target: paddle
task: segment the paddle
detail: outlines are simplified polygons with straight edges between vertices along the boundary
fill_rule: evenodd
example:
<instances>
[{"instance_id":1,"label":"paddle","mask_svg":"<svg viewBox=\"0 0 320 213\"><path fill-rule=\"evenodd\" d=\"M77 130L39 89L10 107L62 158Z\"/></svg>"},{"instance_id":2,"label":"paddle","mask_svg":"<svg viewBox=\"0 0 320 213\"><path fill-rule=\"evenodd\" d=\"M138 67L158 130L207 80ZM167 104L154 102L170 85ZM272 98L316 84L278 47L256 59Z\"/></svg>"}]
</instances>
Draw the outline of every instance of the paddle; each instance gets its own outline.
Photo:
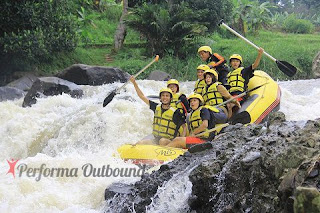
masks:
<instances>
[{"instance_id":1,"label":"paddle","mask_svg":"<svg viewBox=\"0 0 320 213\"><path fill-rule=\"evenodd\" d=\"M276 63L278 67L282 72L290 77L294 76L297 70L298 69L289 63L285 61L280 61L276 59L266 52L264 50L264 54L269 58ZM245 41L249 44L253 46L254 48L259 49L259 47L253 43L237 32L224 23L222 19L218 24L220 27L221 25L233 33L237 36Z\"/></svg>"},{"instance_id":2,"label":"paddle","mask_svg":"<svg viewBox=\"0 0 320 213\"><path fill-rule=\"evenodd\" d=\"M154 99L158 98L159 99L160 98L159 95L150 95L146 97L149 98L156 98Z\"/></svg>"},{"instance_id":3,"label":"paddle","mask_svg":"<svg viewBox=\"0 0 320 213\"><path fill-rule=\"evenodd\" d=\"M125 83L120 87L119 88L114 90L110 92L106 98L104 99L103 106L104 107L110 103L113 99L116 94L130 82L130 80L126 80L128 81ZM155 62L159 60L159 55L155 55L157 56L147 65L137 73L134 76L135 78L143 72L150 66Z\"/></svg>"},{"instance_id":4,"label":"paddle","mask_svg":"<svg viewBox=\"0 0 320 213\"><path fill-rule=\"evenodd\" d=\"M200 133L196 134L195 137L199 137L207 133L209 133L217 130L221 128L227 127L229 124L227 123L223 124L222 124L214 128L210 129L207 131Z\"/></svg>"},{"instance_id":5,"label":"paddle","mask_svg":"<svg viewBox=\"0 0 320 213\"><path fill-rule=\"evenodd\" d=\"M254 91L254 90L258 89L263 86L269 83L267 82L263 84L255 87L240 94L231 98L226 101L224 101L224 102L214 106L215 107L219 107L224 105L234 100L235 99L239 98L244 96L250 92Z\"/></svg>"}]
</instances>

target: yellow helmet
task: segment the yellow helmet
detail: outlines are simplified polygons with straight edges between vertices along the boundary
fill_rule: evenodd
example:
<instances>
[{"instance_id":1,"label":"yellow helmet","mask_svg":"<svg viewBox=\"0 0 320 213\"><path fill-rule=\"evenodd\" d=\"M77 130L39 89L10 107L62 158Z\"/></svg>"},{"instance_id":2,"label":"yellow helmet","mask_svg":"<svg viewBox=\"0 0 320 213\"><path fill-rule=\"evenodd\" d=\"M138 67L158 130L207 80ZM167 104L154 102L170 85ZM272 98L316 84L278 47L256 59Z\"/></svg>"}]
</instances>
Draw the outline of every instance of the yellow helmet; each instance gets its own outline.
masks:
<instances>
[{"instance_id":1,"label":"yellow helmet","mask_svg":"<svg viewBox=\"0 0 320 213\"><path fill-rule=\"evenodd\" d=\"M161 97L161 93L163 92L167 92L171 94L171 99L173 96L173 94L171 89L167 88L162 88L159 93L159 97Z\"/></svg>"},{"instance_id":2,"label":"yellow helmet","mask_svg":"<svg viewBox=\"0 0 320 213\"><path fill-rule=\"evenodd\" d=\"M236 59L240 60L241 64L243 62L242 59L241 55L237 54L234 54L230 56L229 61L231 61L231 59Z\"/></svg>"},{"instance_id":3,"label":"yellow helmet","mask_svg":"<svg viewBox=\"0 0 320 213\"><path fill-rule=\"evenodd\" d=\"M209 52L210 52L211 55L212 53L212 49L208 46L202 46L198 49L198 53L202 51Z\"/></svg>"},{"instance_id":4,"label":"yellow helmet","mask_svg":"<svg viewBox=\"0 0 320 213\"><path fill-rule=\"evenodd\" d=\"M179 92L179 84L178 80L174 79L171 79L167 81L167 86L171 85L169 84L173 84L177 85L178 89L177 88L177 92Z\"/></svg>"},{"instance_id":5,"label":"yellow helmet","mask_svg":"<svg viewBox=\"0 0 320 213\"><path fill-rule=\"evenodd\" d=\"M209 73L214 75L217 81L218 79L218 73L215 71L217 70L211 69L207 70L204 72L204 76L205 78L207 73L208 74Z\"/></svg>"},{"instance_id":6,"label":"yellow helmet","mask_svg":"<svg viewBox=\"0 0 320 213\"><path fill-rule=\"evenodd\" d=\"M195 93L191 94L188 98L189 103L191 102L189 101L193 98L195 98L199 100L201 106L202 104L203 106L204 100L203 98L200 94Z\"/></svg>"},{"instance_id":7,"label":"yellow helmet","mask_svg":"<svg viewBox=\"0 0 320 213\"><path fill-rule=\"evenodd\" d=\"M200 65L197 67L197 70L201 70L205 71L211 68L207 65L203 64Z\"/></svg>"}]
</instances>

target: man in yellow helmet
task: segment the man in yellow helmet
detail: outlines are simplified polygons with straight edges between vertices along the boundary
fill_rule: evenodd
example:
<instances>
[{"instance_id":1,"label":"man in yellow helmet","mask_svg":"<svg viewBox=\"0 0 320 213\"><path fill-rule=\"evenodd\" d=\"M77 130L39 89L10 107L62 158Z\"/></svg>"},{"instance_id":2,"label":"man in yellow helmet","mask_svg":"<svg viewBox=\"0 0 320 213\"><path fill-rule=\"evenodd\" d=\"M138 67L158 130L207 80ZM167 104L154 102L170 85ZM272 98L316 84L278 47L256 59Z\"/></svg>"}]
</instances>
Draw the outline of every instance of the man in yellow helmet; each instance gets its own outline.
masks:
<instances>
[{"instance_id":1,"label":"man in yellow helmet","mask_svg":"<svg viewBox=\"0 0 320 213\"><path fill-rule=\"evenodd\" d=\"M217 123L225 123L227 120L227 116L220 110L214 107L210 106L203 106L204 101L201 95L194 93L189 96L188 99L192 111L189 118L188 127L190 131L190 135L186 137L177 137L170 142L167 146L171 147L184 148L189 148L193 145L203 143L207 141L211 141L215 136L215 132L208 132L208 130L214 128ZM201 133L201 136L196 136Z\"/></svg>"},{"instance_id":2,"label":"man in yellow helmet","mask_svg":"<svg viewBox=\"0 0 320 213\"><path fill-rule=\"evenodd\" d=\"M254 70L258 67L259 64L264 51L262 48L259 48L257 57L254 63L251 65L245 68L242 65L243 61L242 57L238 54L234 54L230 56L229 61L230 59L230 65L232 69L232 70L228 75L227 77L229 86L230 86L229 91L232 96L235 96L240 94L246 91L248 82L250 78L254 76L253 74ZM240 103L243 103L244 99L239 97L238 101L240 101Z\"/></svg>"},{"instance_id":3,"label":"man in yellow helmet","mask_svg":"<svg viewBox=\"0 0 320 213\"><path fill-rule=\"evenodd\" d=\"M154 113L153 124L153 128L152 137L145 138L136 144L155 144L159 145L166 144L168 140L171 140L177 136L179 128L182 126L183 130L183 136L187 135L186 134L185 116L176 108L170 107L171 100L173 96L171 89L167 88L162 88L159 93L160 100L161 104L159 104L148 99L142 92L138 86L133 76L131 76L130 80L133 84L136 91L141 100L143 100L150 108Z\"/></svg>"},{"instance_id":4,"label":"man in yellow helmet","mask_svg":"<svg viewBox=\"0 0 320 213\"><path fill-rule=\"evenodd\" d=\"M202 46L198 49L198 53L202 61L205 61L210 68L215 68L218 73L219 77L218 81L222 83L223 85L227 87L228 86L227 79L227 75L229 71L229 68L227 64L226 65L226 60L222 56L217 53L213 53L211 47L207 46Z\"/></svg>"},{"instance_id":5,"label":"man in yellow helmet","mask_svg":"<svg viewBox=\"0 0 320 213\"><path fill-rule=\"evenodd\" d=\"M198 79L195 84L194 93L200 94L201 96L203 88L207 85L206 84L204 78L204 72L209 69L211 68L208 65L202 64L197 67L197 77Z\"/></svg>"},{"instance_id":6,"label":"man in yellow helmet","mask_svg":"<svg viewBox=\"0 0 320 213\"><path fill-rule=\"evenodd\" d=\"M186 114L190 111L190 109L187 98L186 97L184 93L179 92L180 88L179 89L179 84L178 80L174 79L171 79L167 81L167 87L170 88L173 94L173 98L172 98L170 106L177 108L183 113Z\"/></svg>"}]
</instances>

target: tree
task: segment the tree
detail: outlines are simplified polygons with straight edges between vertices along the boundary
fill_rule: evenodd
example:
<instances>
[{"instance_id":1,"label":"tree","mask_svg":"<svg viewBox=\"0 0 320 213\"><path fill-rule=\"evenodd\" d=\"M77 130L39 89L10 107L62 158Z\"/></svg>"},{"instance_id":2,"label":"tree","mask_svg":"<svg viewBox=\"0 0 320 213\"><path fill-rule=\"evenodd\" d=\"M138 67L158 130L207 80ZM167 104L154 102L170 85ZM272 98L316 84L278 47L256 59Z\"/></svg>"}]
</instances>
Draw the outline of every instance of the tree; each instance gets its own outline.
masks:
<instances>
[{"instance_id":1,"label":"tree","mask_svg":"<svg viewBox=\"0 0 320 213\"><path fill-rule=\"evenodd\" d=\"M122 45L123 45L126 34L126 26L124 22L124 20L128 13L128 0L123 0L123 9L117 29L115 33L114 40L114 50L117 51L120 49L121 49Z\"/></svg>"},{"instance_id":2,"label":"tree","mask_svg":"<svg viewBox=\"0 0 320 213\"><path fill-rule=\"evenodd\" d=\"M184 1L181 5L173 4L171 10L169 10L169 5L153 4L144 4L134 9L128 17L126 21L130 27L140 32L147 40L149 44L147 49L149 53L153 54L156 53L162 55L169 53L183 57L183 47L196 36L203 34L207 30L205 26L193 22L195 14Z\"/></svg>"},{"instance_id":3,"label":"tree","mask_svg":"<svg viewBox=\"0 0 320 213\"><path fill-rule=\"evenodd\" d=\"M255 33L257 33L262 27L263 26L268 26L271 21L272 14L270 10L270 8L276 7L267 2L266 2L259 4L258 2L254 2L251 6L246 18L249 26L253 31Z\"/></svg>"},{"instance_id":4,"label":"tree","mask_svg":"<svg viewBox=\"0 0 320 213\"><path fill-rule=\"evenodd\" d=\"M192 1L174 0L160 1L162 0L150 0L146 1L140 0L135 0L130 3L134 7L130 9L128 17L126 21L130 27L141 33L147 40L149 44L148 48L149 52L154 53L163 54L168 53L182 57L186 56L186 48L190 47L194 38L205 35L205 32L216 30L218 21L223 18L227 18L228 10L231 11L232 5L229 0L218 0L214 1L208 0L196 0Z\"/></svg>"},{"instance_id":5,"label":"tree","mask_svg":"<svg viewBox=\"0 0 320 213\"><path fill-rule=\"evenodd\" d=\"M232 17L233 27L237 29L239 31L245 36L248 30L247 23L247 16L252 6L252 3L249 1L251 0L233 0L234 8L232 12Z\"/></svg>"},{"instance_id":6,"label":"tree","mask_svg":"<svg viewBox=\"0 0 320 213\"><path fill-rule=\"evenodd\" d=\"M73 4L66 0L23 0L19 1L3 0L0 3L0 8L2 8L2 12L0 14L0 65L6 65L11 63L17 59L21 61L37 63L43 60L47 60L55 54L62 51L70 51L74 49L77 43L76 34L77 26L74 17L70 12Z\"/></svg>"},{"instance_id":7,"label":"tree","mask_svg":"<svg viewBox=\"0 0 320 213\"><path fill-rule=\"evenodd\" d=\"M272 8L276 8L276 6L267 1L260 4L259 1L241 0L233 0L233 2L235 6L232 14L233 20L233 26L237 29L244 35L246 34L249 29L255 33L259 32L257 31L262 28L262 26L266 27L267 26L271 23L272 14L271 10Z\"/></svg>"}]
</instances>

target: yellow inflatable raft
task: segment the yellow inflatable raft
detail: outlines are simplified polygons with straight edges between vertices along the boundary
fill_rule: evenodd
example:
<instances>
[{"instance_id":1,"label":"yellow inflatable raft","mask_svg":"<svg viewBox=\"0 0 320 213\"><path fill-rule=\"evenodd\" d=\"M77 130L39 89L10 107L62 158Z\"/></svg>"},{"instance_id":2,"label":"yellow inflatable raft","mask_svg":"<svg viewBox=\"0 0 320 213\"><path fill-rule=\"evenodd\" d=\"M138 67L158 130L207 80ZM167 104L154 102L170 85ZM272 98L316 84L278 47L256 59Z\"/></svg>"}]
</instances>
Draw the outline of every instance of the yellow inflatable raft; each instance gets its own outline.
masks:
<instances>
[{"instance_id":1,"label":"yellow inflatable raft","mask_svg":"<svg viewBox=\"0 0 320 213\"><path fill-rule=\"evenodd\" d=\"M160 146L156 145L135 145L125 144L127 145L123 145L119 148L118 149L118 154L119 152L121 158L127 161L130 161L135 164L140 164L155 165L170 161L176 158L180 155L184 154L187 150L185 149L176 148Z\"/></svg>"},{"instance_id":2,"label":"yellow inflatable raft","mask_svg":"<svg viewBox=\"0 0 320 213\"><path fill-rule=\"evenodd\" d=\"M258 124L265 120L270 112L278 110L280 106L280 99L281 95L280 88L278 85L269 75L262 71L254 71L254 77L251 78L248 84L248 90L249 90L258 86L265 85L249 93L247 99L243 104L240 110L231 118L230 123L254 123ZM131 161L132 163L139 164L156 165L164 163L172 160L185 153L188 150L178 148L164 147L156 145L134 145L126 144L117 149L120 157L126 161ZM218 132L221 132L219 128Z\"/></svg>"},{"instance_id":3,"label":"yellow inflatable raft","mask_svg":"<svg viewBox=\"0 0 320 213\"><path fill-rule=\"evenodd\" d=\"M258 124L265 120L270 113L270 112L279 110L280 106L280 101L281 93L279 85L266 73L262 71L254 71L254 77L251 78L248 84L248 90L249 90L258 86L265 85L249 93L247 99L242 105L240 110L234 114L230 120L230 123L234 124L235 123L241 123L245 124L252 123Z\"/></svg>"}]
</instances>

